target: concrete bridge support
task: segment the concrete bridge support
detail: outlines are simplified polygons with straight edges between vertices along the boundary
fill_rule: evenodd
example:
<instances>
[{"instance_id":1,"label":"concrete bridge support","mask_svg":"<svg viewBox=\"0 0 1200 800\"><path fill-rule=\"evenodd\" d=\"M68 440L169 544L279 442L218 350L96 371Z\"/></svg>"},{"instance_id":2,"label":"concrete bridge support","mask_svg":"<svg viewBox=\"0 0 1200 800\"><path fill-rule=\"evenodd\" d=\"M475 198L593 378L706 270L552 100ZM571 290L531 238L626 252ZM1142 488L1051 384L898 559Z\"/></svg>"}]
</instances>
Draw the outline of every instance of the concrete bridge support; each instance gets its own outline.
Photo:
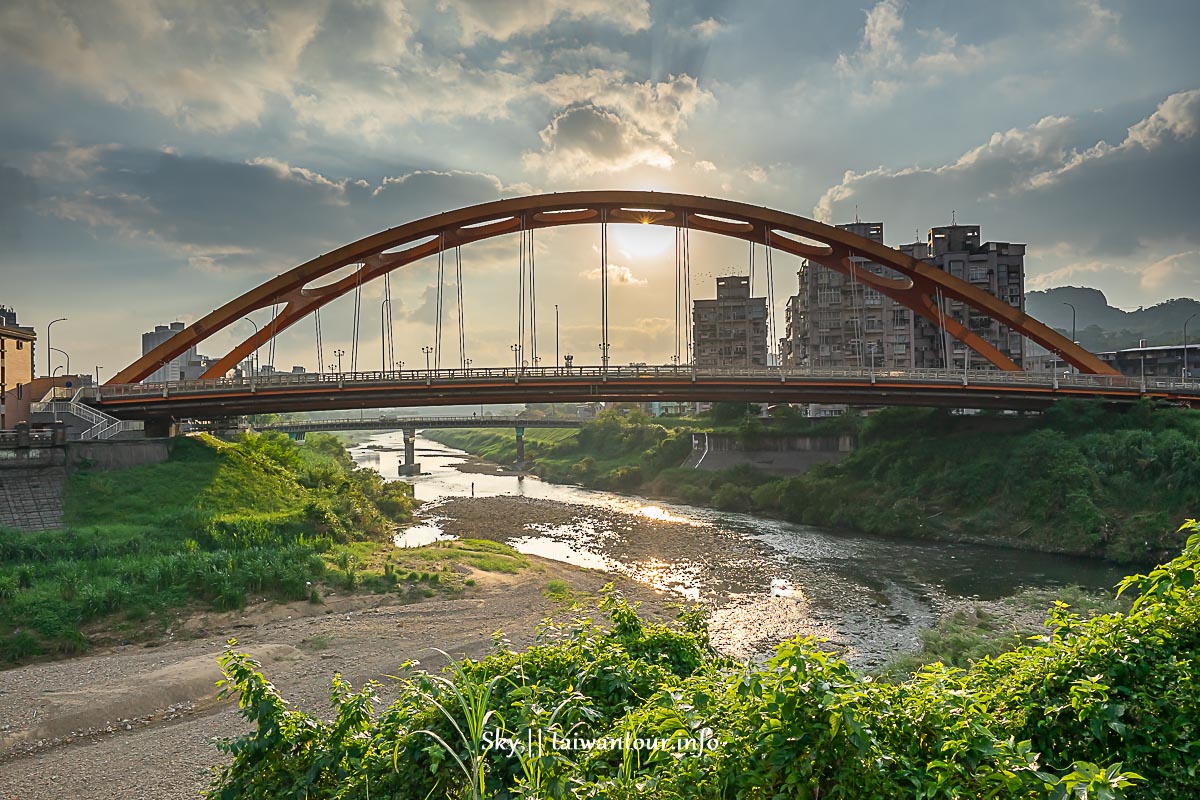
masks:
<instances>
[{"instance_id":1,"label":"concrete bridge support","mask_svg":"<svg viewBox=\"0 0 1200 800\"><path fill-rule=\"evenodd\" d=\"M415 475L420 473L420 467L415 458L415 445L416 429L412 428L403 428L402 432L404 444L404 457L403 461L399 466L399 475Z\"/></svg>"},{"instance_id":2,"label":"concrete bridge support","mask_svg":"<svg viewBox=\"0 0 1200 800\"><path fill-rule=\"evenodd\" d=\"M145 420L144 431L145 438L170 438L176 436L178 432L176 424L172 418L166 417L152 417Z\"/></svg>"},{"instance_id":3,"label":"concrete bridge support","mask_svg":"<svg viewBox=\"0 0 1200 800\"><path fill-rule=\"evenodd\" d=\"M516 433L516 463L521 466L525 461L525 456L524 427L518 427L515 429Z\"/></svg>"}]
</instances>

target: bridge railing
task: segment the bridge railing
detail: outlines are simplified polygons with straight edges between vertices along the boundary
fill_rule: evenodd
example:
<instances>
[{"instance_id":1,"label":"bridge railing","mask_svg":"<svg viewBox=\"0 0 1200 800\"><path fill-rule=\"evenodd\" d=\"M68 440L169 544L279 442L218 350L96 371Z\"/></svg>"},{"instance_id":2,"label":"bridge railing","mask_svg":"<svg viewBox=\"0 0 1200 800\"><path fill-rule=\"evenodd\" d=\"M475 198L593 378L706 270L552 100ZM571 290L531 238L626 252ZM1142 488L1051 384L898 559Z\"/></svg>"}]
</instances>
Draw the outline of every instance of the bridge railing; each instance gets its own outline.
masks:
<instances>
[{"instance_id":1,"label":"bridge railing","mask_svg":"<svg viewBox=\"0 0 1200 800\"><path fill-rule=\"evenodd\" d=\"M1011 372L995 370L907 369L758 367L693 367L686 365L632 365L628 366L597 366L445 369L285 374L141 384L107 385L82 389L79 394L80 399L95 400L217 392L241 392L250 394L267 390L373 384L402 385L498 380L513 381L554 379L609 380L678 380L735 379L790 381L842 379L870 383L918 383L958 385L1016 385L1064 388L1109 388L1200 393L1200 381L1056 372Z\"/></svg>"}]
</instances>

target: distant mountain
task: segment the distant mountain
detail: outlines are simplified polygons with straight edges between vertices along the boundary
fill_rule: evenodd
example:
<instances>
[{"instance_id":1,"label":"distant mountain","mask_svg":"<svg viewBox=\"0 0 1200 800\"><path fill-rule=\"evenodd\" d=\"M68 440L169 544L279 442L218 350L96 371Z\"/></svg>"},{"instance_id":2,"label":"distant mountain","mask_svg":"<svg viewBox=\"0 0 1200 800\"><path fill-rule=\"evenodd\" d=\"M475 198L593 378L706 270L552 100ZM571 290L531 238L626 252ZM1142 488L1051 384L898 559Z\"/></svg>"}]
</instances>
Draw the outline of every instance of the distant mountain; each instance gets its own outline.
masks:
<instances>
[{"instance_id":1,"label":"distant mountain","mask_svg":"<svg viewBox=\"0 0 1200 800\"><path fill-rule=\"evenodd\" d=\"M1085 287L1058 287L1042 291L1034 291L1026 293L1026 310L1032 316L1069 336L1071 332L1072 310L1065 303L1074 304L1076 311L1076 339L1085 347L1095 352L1139 346L1139 340L1145 339L1150 346L1182 343L1184 322L1194 314L1200 314L1200 301L1185 298L1175 299L1133 311L1127 311L1111 306L1101 290ZM1200 316L1189 324L1188 339L1194 343L1200 343Z\"/></svg>"}]
</instances>

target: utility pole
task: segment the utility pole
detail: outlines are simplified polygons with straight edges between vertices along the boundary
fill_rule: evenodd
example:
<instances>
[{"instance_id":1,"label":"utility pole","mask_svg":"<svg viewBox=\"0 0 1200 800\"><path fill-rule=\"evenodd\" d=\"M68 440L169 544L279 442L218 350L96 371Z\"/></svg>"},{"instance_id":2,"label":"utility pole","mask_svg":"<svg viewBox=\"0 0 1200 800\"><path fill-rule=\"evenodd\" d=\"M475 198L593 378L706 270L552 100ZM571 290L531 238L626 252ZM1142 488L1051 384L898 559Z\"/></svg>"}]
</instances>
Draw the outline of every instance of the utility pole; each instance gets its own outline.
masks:
<instances>
[{"instance_id":1,"label":"utility pole","mask_svg":"<svg viewBox=\"0 0 1200 800\"><path fill-rule=\"evenodd\" d=\"M1063 302L1063 304L1070 307L1072 311L1072 315L1071 338L1072 344L1076 344L1076 309L1074 305L1068 302Z\"/></svg>"},{"instance_id":2,"label":"utility pole","mask_svg":"<svg viewBox=\"0 0 1200 800\"><path fill-rule=\"evenodd\" d=\"M1189 376L1188 365L1188 335L1187 331L1190 321L1200 314L1193 314L1184 322L1183 329L1183 344L1182 367L1182 379L1186 382Z\"/></svg>"}]
</instances>

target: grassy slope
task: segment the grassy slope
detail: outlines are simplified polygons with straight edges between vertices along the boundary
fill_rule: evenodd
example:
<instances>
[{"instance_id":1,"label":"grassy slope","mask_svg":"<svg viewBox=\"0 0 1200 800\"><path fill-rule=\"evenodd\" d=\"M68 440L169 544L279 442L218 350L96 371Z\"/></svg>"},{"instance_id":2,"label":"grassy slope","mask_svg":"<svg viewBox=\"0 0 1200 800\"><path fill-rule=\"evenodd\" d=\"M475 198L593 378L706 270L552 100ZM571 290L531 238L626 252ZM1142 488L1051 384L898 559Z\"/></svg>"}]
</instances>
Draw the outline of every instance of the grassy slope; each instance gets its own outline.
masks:
<instances>
[{"instance_id":1,"label":"grassy slope","mask_svg":"<svg viewBox=\"0 0 1200 800\"><path fill-rule=\"evenodd\" d=\"M0 661L16 662L39 656L82 652L96 637L140 638L169 625L173 610L200 601L220 609L244 606L248 595L284 600L319 599L323 583L422 596L434 588L453 591L462 588L461 577L420 578L450 572L454 562L509 572L525 563L512 551L493 552L491 543L445 549L430 557L414 550L392 560L391 522L411 519L412 497L401 484L384 484L374 472L356 469L332 437L316 438L303 448L271 436L234 444L203 436L177 440L169 462L112 472L80 472L71 476L65 500L65 529L46 533L0 532Z\"/></svg>"}]
</instances>

